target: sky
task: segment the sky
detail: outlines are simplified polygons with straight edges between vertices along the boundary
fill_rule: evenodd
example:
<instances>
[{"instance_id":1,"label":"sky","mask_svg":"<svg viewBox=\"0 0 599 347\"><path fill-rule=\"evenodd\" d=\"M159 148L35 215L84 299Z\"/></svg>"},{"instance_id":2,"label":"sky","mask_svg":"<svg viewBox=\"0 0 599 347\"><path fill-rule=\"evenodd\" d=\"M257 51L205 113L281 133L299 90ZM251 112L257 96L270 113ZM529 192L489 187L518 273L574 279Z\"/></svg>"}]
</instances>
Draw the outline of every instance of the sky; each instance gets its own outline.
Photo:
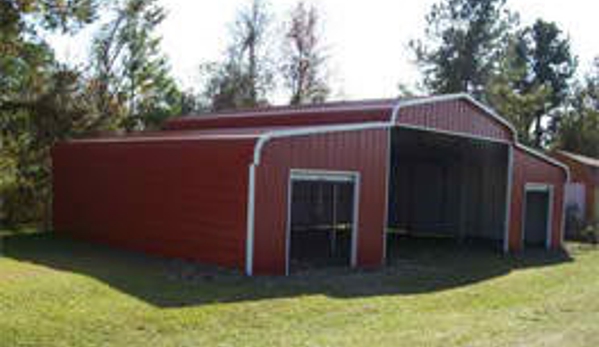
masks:
<instances>
[{"instance_id":1,"label":"sky","mask_svg":"<svg viewBox=\"0 0 599 347\"><path fill-rule=\"evenodd\" d=\"M435 0L313 0L307 2L315 5L320 11L323 20L322 24L323 42L329 56L329 73L334 92L333 99L356 99L393 97L397 95L399 83L414 86L420 77L407 46L410 40L423 36L425 24L424 18ZM228 31L237 11L247 0L159 0L168 12L168 17L158 30L163 37L163 51L169 56L174 75L185 89L201 87L197 67L204 62L218 60L226 47ZM579 58L579 73L587 71L593 58L599 55L599 26L596 15L599 11L599 2L590 0L508 0L508 7L519 12L524 25L532 23L537 17L557 22L571 39L573 51ZM76 64L85 61L91 29L72 37L53 37L50 42L55 48L59 59ZM298 0L269 0L274 18L283 18Z\"/></svg>"}]
</instances>

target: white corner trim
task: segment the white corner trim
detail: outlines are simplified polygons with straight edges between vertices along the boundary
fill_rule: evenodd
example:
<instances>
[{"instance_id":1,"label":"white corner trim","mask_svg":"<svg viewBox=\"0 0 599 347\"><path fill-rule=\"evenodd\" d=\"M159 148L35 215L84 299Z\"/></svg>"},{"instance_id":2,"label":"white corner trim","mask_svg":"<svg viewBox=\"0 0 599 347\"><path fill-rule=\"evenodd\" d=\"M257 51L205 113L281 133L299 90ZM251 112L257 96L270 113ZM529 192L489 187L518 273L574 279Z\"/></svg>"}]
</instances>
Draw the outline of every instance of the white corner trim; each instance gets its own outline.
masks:
<instances>
[{"instance_id":1,"label":"white corner trim","mask_svg":"<svg viewBox=\"0 0 599 347\"><path fill-rule=\"evenodd\" d=\"M254 163L249 165L248 186L248 196L247 213L246 250L246 257L245 272L247 276L253 276L254 243L254 227L255 205L255 167Z\"/></svg>"}]
</instances>

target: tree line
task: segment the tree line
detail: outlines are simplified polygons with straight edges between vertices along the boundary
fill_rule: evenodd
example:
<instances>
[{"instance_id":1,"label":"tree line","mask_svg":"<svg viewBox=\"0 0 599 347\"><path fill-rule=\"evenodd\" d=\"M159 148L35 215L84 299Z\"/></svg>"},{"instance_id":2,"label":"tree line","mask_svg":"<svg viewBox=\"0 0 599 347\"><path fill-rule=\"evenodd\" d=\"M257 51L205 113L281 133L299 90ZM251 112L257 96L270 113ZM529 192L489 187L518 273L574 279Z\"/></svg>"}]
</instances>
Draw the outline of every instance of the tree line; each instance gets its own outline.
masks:
<instances>
[{"instance_id":1,"label":"tree line","mask_svg":"<svg viewBox=\"0 0 599 347\"><path fill-rule=\"evenodd\" d=\"M51 195L50 149L58 141L107 133L121 133L159 128L165 119L181 115L269 105L277 93L286 95L290 105L325 102L331 94L327 64L329 59L320 10L300 0L283 18L275 18L267 0L249 0L232 19L226 49L217 61L198 64L202 83L192 90L183 90L174 78L157 29L168 15L157 0L3 0L0 4L0 196L4 222L11 224L36 220L49 221ZM592 72L580 80L576 78L577 61L568 38L557 24L540 19L530 26L522 26L517 14L506 7L505 0L440 0L430 10L422 37L411 41L409 48L423 77L415 91L403 86L397 94L434 94L466 92L489 104L515 124L522 142L542 148L556 147L599 157L599 59ZM91 25L94 29L90 51L84 65L76 66L59 61L45 38L49 35L72 35Z\"/></svg>"},{"instance_id":2,"label":"tree line","mask_svg":"<svg viewBox=\"0 0 599 347\"><path fill-rule=\"evenodd\" d=\"M570 39L557 24L540 18L528 26L521 26L519 14L506 7L506 0L443 0L433 6L426 18L427 25L423 37L410 42L410 48L422 73L421 89L432 94L467 92L491 106L515 125L521 142L542 149L560 148L592 156L599 156L598 100L599 60L595 61L594 68L581 81L576 78L578 59L572 51Z\"/></svg>"},{"instance_id":3,"label":"tree line","mask_svg":"<svg viewBox=\"0 0 599 347\"><path fill-rule=\"evenodd\" d=\"M12 224L36 220L50 221L51 173L50 152L53 145L62 140L108 133L121 133L158 128L165 119L183 114L268 105L275 87L288 92L290 105L325 101L329 92L326 69L326 53L321 41L320 18L317 9L300 1L278 24L265 1L255 0L240 8L233 22L227 50L221 60L202 64L200 68L204 82L196 92L182 90L174 78L157 29L168 14L157 0L3 0L0 4L0 201L0 222ZM50 35L72 35L91 25L95 26L89 54L83 66L74 66L58 60L46 37ZM274 24L284 28L280 35Z\"/></svg>"}]
</instances>

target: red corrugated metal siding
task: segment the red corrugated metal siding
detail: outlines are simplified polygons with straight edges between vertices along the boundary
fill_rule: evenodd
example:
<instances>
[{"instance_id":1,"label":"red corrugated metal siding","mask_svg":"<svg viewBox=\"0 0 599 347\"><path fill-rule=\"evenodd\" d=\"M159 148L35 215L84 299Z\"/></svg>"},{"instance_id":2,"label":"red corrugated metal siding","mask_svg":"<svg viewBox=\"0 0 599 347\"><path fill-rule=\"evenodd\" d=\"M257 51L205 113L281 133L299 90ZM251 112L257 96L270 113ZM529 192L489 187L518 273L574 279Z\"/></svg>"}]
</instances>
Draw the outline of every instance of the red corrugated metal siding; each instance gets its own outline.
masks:
<instances>
[{"instance_id":1,"label":"red corrugated metal siding","mask_svg":"<svg viewBox=\"0 0 599 347\"><path fill-rule=\"evenodd\" d=\"M281 274L285 272L288 183L290 168L347 171L358 171L361 175L360 189L358 253L357 260L359 266L380 266L383 259L386 195L387 159L388 133L386 129L349 132L343 132L276 139L266 145L263 152L262 160L257 169L256 179L254 272L258 274Z\"/></svg>"},{"instance_id":2,"label":"red corrugated metal siding","mask_svg":"<svg viewBox=\"0 0 599 347\"><path fill-rule=\"evenodd\" d=\"M202 130L213 129L251 127L279 127L342 124L360 123L382 121L388 121L390 116L390 106L384 109L376 108L365 110L348 110L343 112L331 111L324 112L318 111L295 113L276 113L249 115L242 114L238 116L204 116L186 117L172 120L167 122L164 127L165 130L202 129Z\"/></svg>"},{"instance_id":3,"label":"red corrugated metal siding","mask_svg":"<svg viewBox=\"0 0 599 347\"><path fill-rule=\"evenodd\" d=\"M470 102L462 99L455 100L443 101L407 107L401 110L397 120L399 124L413 125L433 129L437 129L459 133L473 135L507 141L512 141L513 137L511 130L506 126L488 115Z\"/></svg>"},{"instance_id":4,"label":"red corrugated metal siding","mask_svg":"<svg viewBox=\"0 0 599 347\"><path fill-rule=\"evenodd\" d=\"M173 141L167 142L111 143L77 142L58 145L53 152L54 188L54 226L58 233L67 233L73 236L163 255L174 256L240 268L244 265L248 179L247 170L253 151L255 139L231 141Z\"/></svg>"},{"instance_id":5,"label":"red corrugated metal siding","mask_svg":"<svg viewBox=\"0 0 599 347\"><path fill-rule=\"evenodd\" d=\"M522 249L522 225L524 218L523 214L525 187L525 183L537 183L550 184L554 186L553 199L553 219L551 223L551 245L555 248L560 247L562 235L563 204L564 192L564 185L566 181L566 174L563 168L554 165L542 159L532 155L519 148L514 148L514 163L512 193L512 199L510 213L510 229L509 246L511 251L516 251Z\"/></svg>"}]
</instances>

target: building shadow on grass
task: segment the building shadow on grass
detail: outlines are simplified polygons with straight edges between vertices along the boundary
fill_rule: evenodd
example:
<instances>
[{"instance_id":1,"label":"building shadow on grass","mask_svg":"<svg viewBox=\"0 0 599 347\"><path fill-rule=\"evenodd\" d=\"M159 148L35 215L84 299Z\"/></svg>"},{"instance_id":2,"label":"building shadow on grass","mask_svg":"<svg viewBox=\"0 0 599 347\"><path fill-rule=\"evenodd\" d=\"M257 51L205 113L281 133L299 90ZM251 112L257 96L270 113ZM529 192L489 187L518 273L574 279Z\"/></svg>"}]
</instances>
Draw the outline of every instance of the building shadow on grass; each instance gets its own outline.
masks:
<instances>
[{"instance_id":1,"label":"building shadow on grass","mask_svg":"<svg viewBox=\"0 0 599 347\"><path fill-rule=\"evenodd\" d=\"M416 294L440 291L470 285L504 275L516 269L551 266L573 260L565 251L533 250L514 255L504 255L486 245L472 244L459 244L451 240L437 240L398 238L389 240L387 266L374 270L359 270L337 267L314 269L293 274L287 277L264 277L248 278L237 272L182 261L149 256L138 253L112 249L106 246L78 241L51 234L27 234L4 237L4 256L62 271L67 271L97 279L121 291L155 306L164 308L192 306L215 303L248 301L277 298L289 298L306 295L322 295L339 298L353 298L371 296Z\"/></svg>"}]
</instances>

